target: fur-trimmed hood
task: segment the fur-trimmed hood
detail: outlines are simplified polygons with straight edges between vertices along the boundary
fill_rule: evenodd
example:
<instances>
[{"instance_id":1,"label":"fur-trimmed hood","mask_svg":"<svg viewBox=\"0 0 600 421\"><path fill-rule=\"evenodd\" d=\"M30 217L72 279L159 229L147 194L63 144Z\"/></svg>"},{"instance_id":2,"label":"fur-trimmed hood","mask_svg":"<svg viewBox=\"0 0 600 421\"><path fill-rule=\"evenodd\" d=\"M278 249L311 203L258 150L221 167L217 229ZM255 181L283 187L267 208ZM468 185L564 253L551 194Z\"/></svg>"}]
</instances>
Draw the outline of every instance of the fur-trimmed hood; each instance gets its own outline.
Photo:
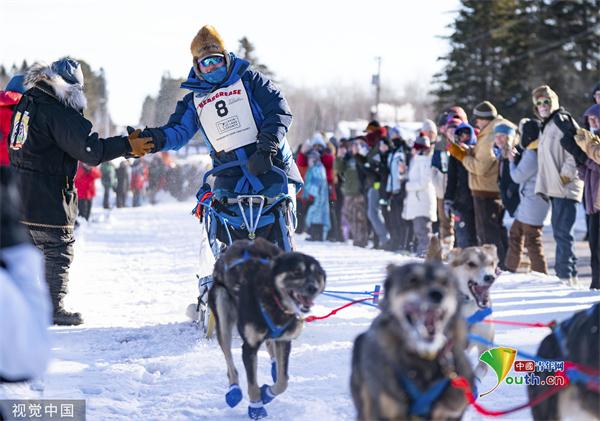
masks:
<instances>
[{"instance_id":1,"label":"fur-trimmed hood","mask_svg":"<svg viewBox=\"0 0 600 421\"><path fill-rule=\"evenodd\" d=\"M81 112L87 107L87 100L83 91L83 87L78 84L71 84L66 81L48 65L36 63L29 70L25 76L25 88L30 89L36 87L53 96L62 103L67 106L75 109ZM48 92L44 85L49 86L54 92Z\"/></svg>"}]
</instances>

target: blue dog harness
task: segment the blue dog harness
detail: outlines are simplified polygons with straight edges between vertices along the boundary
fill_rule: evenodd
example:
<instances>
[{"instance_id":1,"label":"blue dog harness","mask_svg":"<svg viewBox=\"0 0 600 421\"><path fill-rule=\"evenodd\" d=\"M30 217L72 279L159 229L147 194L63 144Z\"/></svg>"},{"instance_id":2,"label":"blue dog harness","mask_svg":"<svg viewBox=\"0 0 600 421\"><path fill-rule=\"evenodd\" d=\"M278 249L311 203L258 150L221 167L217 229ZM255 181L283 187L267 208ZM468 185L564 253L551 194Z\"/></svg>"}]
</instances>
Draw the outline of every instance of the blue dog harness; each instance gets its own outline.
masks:
<instances>
[{"instance_id":1,"label":"blue dog harness","mask_svg":"<svg viewBox=\"0 0 600 421\"><path fill-rule=\"evenodd\" d=\"M262 303L259 303L260 310L264 321L267 325L269 331L268 335L269 339L276 339L282 336L283 334L295 319L292 318L282 326L277 326L273 321L266 311Z\"/></svg>"},{"instance_id":2,"label":"blue dog harness","mask_svg":"<svg viewBox=\"0 0 600 421\"><path fill-rule=\"evenodd\" d=\"M424 392L422 392L408 376L396 369L398 379L408 393L411 402L408 413L409 416L414 417L429 418L433 404L447 388L450 382L449 378L445 378L437 381Z\"/></svg>"}]
</instances>

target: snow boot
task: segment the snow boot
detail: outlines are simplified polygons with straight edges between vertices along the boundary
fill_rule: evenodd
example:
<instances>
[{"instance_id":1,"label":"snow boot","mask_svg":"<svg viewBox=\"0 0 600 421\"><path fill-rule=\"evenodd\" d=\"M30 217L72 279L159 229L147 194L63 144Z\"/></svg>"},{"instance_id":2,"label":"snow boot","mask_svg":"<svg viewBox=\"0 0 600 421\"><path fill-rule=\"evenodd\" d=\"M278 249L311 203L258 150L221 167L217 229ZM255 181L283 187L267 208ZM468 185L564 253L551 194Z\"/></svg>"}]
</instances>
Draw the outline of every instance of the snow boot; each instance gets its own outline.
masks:
<instances>
[{"instance_id":1,"label":"snow boot","mask_svg":"<svg viewBox=\"0 0 600 421\"><path fill-rule=\"evenodd\" d=\"M232 408L236 406L241 402L243 395L242 396L242 391L239 385L237 384L231 384L229 390L225 396L226 403Z\"/></svg>"},{"instance_id":2,"label":"snow boot","mask_svg":"<svg viewBox=\"0 0 600 421\"><path fill-rule=\"evenodd\" d=\"M272 393L270 386L263 384L260 389L261 395L261 399L263 404L268 404L277 396Z\"/></svg>"},{"instance_id":3,"label":"snow boot","mask_svg":"<svg viewBox=\"0 0 600 421\"><path fill-rule=\"evenodd\" d=\"M70 312L66 310L62 307L60 307L53 313L53 324L61 326L72 326L81 325L83 322L83 318L79 312Z\"/></svg>"},{"instance_id":4,"label":"snow boot","mask_svg":"<svg viewBox=\"0 0 600 421\"><path fill-rule=\"evenodd\" d=\"M248 416L252 419L256 420L261 419L267 417L267 412L263 405L261 401L258 401L254 402L250 402L250 404L248 407Z\"/></svg>"}]
</instances>

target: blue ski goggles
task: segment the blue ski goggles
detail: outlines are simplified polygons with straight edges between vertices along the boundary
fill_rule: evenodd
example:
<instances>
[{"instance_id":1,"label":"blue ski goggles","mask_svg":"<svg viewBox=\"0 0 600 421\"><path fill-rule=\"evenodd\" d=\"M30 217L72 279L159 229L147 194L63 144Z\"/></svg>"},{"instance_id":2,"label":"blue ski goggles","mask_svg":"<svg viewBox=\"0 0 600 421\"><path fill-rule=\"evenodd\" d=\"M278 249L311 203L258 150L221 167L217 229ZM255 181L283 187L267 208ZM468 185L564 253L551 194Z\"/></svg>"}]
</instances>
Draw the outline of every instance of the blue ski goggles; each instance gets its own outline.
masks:
<instances>
[{"instance_id":1,"label":"blue ski goggles","mask_svg":"<svg viewBox=\"0 0 600 421\"><path fill-rule=\"evenodd\" d=\"M225 59L222 55L217 55L213 56L210 56L197 61L199 64L204 67L208 67L212 65L218 65L224 63Z\"/></svg>"}]
</instances>

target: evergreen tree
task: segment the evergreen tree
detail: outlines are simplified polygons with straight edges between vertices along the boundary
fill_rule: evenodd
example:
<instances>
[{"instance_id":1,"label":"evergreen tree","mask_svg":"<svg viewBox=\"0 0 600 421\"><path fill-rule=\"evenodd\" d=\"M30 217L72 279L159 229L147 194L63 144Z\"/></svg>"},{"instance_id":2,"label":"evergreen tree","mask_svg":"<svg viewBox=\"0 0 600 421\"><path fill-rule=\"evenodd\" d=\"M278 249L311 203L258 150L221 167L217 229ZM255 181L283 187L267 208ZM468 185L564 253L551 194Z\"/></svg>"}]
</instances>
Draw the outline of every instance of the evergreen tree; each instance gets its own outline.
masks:
<instances>
[{"instance_id":1,"label":"evergreen tree","mask_svg":"<svg viewBox=\"0 0 600 421\"><path fill-rule=\"evenodd\" d=\"M516 122L523 117L531 114L532 108L530 94L532 89L542 84L548 84L558 93L561 101L574 115L579 115L589 102L589 90L597 78L600 64L600 0L565 1L561 0L492 0L488 1L462 0L457 19L452 26L453 34L448 38L451 48L450 53L441 59L447 62L444 70L434 78L437 87L433 93L437 95L436 106L439 112L451 105L462 105L468 110L482 100L490 100L504 116Z\"/></svg>"},{"instance_id":2,"label":"evergreen tree","mask_svg":"<svg viewBox=\"0 0 600 421\"><path fill-rule=\"evenodd\" d=\"M249 62L253 69L260 72L268 78L274 80L275 75L266 65L261 63L255 54L255 49L254 45L250 42L248 38L244 36L244 37L239 40L239 45L237 55L241 58Z\"/></svg>"}]
</instances>

